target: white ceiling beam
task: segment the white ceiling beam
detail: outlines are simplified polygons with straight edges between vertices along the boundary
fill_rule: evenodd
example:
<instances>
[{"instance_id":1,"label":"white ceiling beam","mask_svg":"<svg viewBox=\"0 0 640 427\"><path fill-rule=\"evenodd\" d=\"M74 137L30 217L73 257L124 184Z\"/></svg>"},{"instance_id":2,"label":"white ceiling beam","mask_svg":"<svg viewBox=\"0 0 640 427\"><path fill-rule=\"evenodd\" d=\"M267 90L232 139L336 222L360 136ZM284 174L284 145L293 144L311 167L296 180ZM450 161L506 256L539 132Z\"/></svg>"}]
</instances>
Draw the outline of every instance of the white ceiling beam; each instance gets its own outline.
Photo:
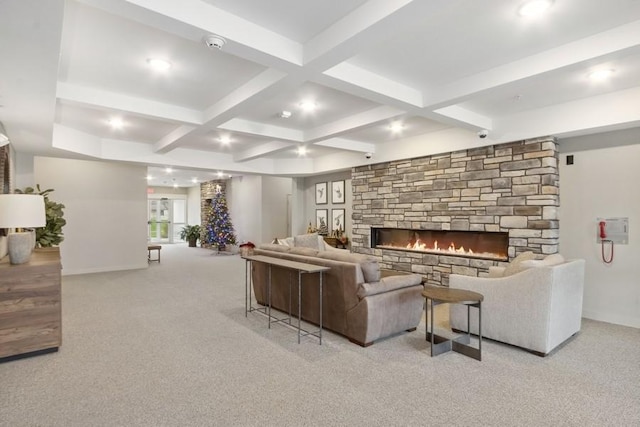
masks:
<instances>
[{"instance_id":1,"label":"white ceiling beam","mask_svg":"<svg viewBox=\"0 0 640 427\"><path fill-rule=\"evenodd\" d=\"M446 107L433 111L438 115L439 115L451 120L447 120L456 125L471 126L481 129L491 130L493 126L491 118L479 114L467 109L454 105L451 106ZM433 117L433 114L429 115Z\"/></svg>"},{"instance_id":2,"label":"white ceiling beam","mask_svg":"<svg viewBox=\"0 0 640 427\"><path fill-rule=\"evenodd\" d=\"M204 121L209 124L214 121L218 122L216 125L227 121L238 115L238 109L246 103L250 101L256 102L278 92L284 88L294 84L293 79L288 79L286 74L280 71L273 69L267 69L237 89L233 91L218 102L206 109L204 113ZM281 84L276 86L279 82Z\"/></svg>"},{"instance_id":3,"label":"white ceiling beam","mask_svg":"<svg viewBox=\"0 0 640 427\"><path fill-rule=\"evenodd\" d=\"M203 117L201 112L199 111L164 103L117 93L107 91L79 85L62 82L58 82L57 86L56 95L58 99L107 108L124 111L152 118L167 119L189 124L197 125L203 123Z\"/></svg>"},{"instance_id":4,"label":"white ceiling beam","mask_svg":"<svg viewBox=\"0 0 640 427\"><path fill-rule=\"evenodd\" d=\"M304 136L303 131L295 129L281 127L243 119L234 118L218 126L218 129L247 134L255 135L263 137L295 142L304 142Z\"/></svg>"},{"instance_id":5,"label":"white ceiling beam","mask_svg":"<svg viewBox=\"0 0 640 427\"><path fill-rule=\"evenodd\" d=\"M100 158L102 154L100 138L90 134L68 127L54 123L53 128L51 145L55 148L60 149L93 157Z\"/></svg>"},{"instance_id":6,"label":"white ceiling beam","mask_svg":"<svg viewBox=\"0 0 640 427\"><path fill-rule=\"evenodd\" d=\"M380 106L364 112L342 119L336 121L323 126L320 126L305 132L305 142L309 142L313 143L333 137L338 136L344 133L362 128L403 115L404 111L392 107L384 106Z\"/></svg>"},{"instance_id":7,"label":"white ceiling beam","mask_svg":"<svg viewBox=\"0 0 640 427\"><path fill-rule=\"evenodd\" d=\"M343 150L364 153L375 153L376 148L375 144L369 143L353 140L341 138L332 138L317 142L313 145L316 145L326 147L335 148Z\"/></svg>"},{"instance_id":8,"label":"white ceiling beam","mask_svg":"<svg viewBox=\"0 0 640 427\"><path fill-rule=\"evenodd\" d=\"M363 44L373 45L381 39L388 37L388 31L384 31L383 25L386 25L387 30L392 31L392 26L395 22L389 22L391 17L406 6L412 3L417 4L421 2L415 0L370 0L335 23L306 43L304 47L304 65L320 70L331 67L353 56L362 49Z\"/></svg>"},{"instance_id":9,"label":"white ceiling beam","mask_svg":"<svg viewBox=\"0 0 640 427\"><path fill-rule=\"evenodd\" d=\"M306 43L305 48L305 68L309 79L337 90L342 90L375 102L388 104L417 113L416 109L423 106L423 96L421 91L389 78L371 72L346 61L369 49L374 49L380 41L386 39L400 26L405 28L413 26L418 27L425 25L425 19L436 23L440 13L451 7L450 2L430 2L415 0L370 0L346 16Z\"/></svg>"},{"instance_id":10,"label":"white ceiling beam","mask_svg":"<svg viewBox=\"0 0 640 427\"><path fill-rule=\"evenodd\" d=\"M177 132L173 132L154 144L154 151L161 153L165 153L179 147L182 139L186 136L193 132L207 133L208 129L213 129L223 123L228 121L239 114L241 110L261 101L268 96L272 96L286 86L293 84L293 79L287 79L285 74L279 71L271 69L268 69L249 81L239 88L233 91L215 104L210 107L203 113L204 121L203 126L198 128L193 128L184 133ZM188 129L183 127L183 131Z\"/></svg>"},{"instance_id":11,"label":"white ceiling beam","mask_svg":"<svg viewBox=\"0 0 640 427\"><path fill-rule=\"evenodd\" d=\"M396 99L415 107L422 107L423 101L421 91L415 89L351 64L345 62L323 72L328 76L362 87L370 91L380 93L387 97Z\"/></svg>"},{"instance_id":12,"label":"white ceiling beam","mask_svg":"<svg viewBox=\"0 0 640 427\"><path fill-rule=\"evenodd\" d=\"M490 136L498 138L498 142L506 142L544 135L569 135L581 132L585 133L602 132L613 129L640 125L640 86L634 88L568 102L534 110L527 111L494 119L494 130Z\"/></svg>"},{"instance_id":13,"label":"white ceiling beam","mask_svg":"<svg viewBox=\"0 0 640 427\"><path fill-rule=\"evenodd\" d=\"M190 134L199 128L195 126L182 125L171 132L157 142L153 146L153 151L159 153L165 153L168 151L168 147L170 147L183 137Z\"/></svg>"},{"instance_id":14,"label":"white ceiling beam","mask_svg":"<svg viewBox=\"0 0 640 427\"><path fill-rule=\"evenodd\" d=\"M191 39L203 31L222 36L230 43L236 43L240 45L292 64L302 65L303 53L302 45L267 29L212 5L204 1L198 0L182 0L178 2L171 0L123 0L129 4L149 11L166 18L160 21L155 17L138 11L134 15L137 20L161 28L165 31L170 31ZM130 7L114 0L83 0L87 3L129 17L133 12ZM201 30L196 32L192 30L181 28L185 23L190 27ZM172 25L168 28L167 21L176 21L182 25Z\"/></svg>"},{"instance_id":15,"label":"white ceiling beam","mask_svg":"<svg viewBox=\"0 0 640 427\"><path fill-rule=\"evenodd\" d=\"M612 53L634 48L640 45L640 20L631 23L542 52L459 80L442 87L425 96L425 108L435 109L465 101L475 94L514 82L565 67L593 60Z\"/></svg>"},{"instance_id":16,"label":"white ceiling beam","mask_svg":"<svg viewBox=\"0 0 640 427\"><path fill-rule=\"evenodd\" d=\"M253 147L242 152L234 154L233 157L234 162L243 162L267 155L273 153L286 149L291 148L297 144L280 141L270 141L272 142L265 143L255 147Z\"/></svg>"}]
</instances>

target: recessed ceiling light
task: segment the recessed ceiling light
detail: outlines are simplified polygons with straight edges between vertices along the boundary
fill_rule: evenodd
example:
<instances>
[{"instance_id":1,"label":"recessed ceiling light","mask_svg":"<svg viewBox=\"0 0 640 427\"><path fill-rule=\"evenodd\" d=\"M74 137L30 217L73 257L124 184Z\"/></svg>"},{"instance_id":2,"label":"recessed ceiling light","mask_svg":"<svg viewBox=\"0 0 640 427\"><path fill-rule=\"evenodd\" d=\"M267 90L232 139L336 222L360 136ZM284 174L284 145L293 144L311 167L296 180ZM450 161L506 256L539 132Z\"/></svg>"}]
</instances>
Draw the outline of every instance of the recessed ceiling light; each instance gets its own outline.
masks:
<instances>
[{"instance_id":1,"label":"recessed ceiling light","mask_svg":"<svg viewBox=\"0 0 640 427\"><path fill-rule=\"evenodd\" d=\"M400 122L393 122L389 127L389 128L392 132L397 133L401 132L404 128L404 125Z\"/></svg>"},{"instance_id":2,"label":"recessed ceiling light","mask_svg":"<svg viewBox=\"0 0 640 427\"><path fill-rule=\"evenodd\" d=\"M310 111L314 111L317 107L317 104L313 101L304 101L300 103L299 106L302 110L310 112Z\"/></svg>"},{"instance_id":3,"label":"recessed ceiling light","mask_svg":"<svg viewBox=\"0 0 640 427\"><path fill-rule=\"evenodd\" d=\"M176 184L175 182L173 185L173 188L177 188L178 186L177 182Z\"/></svg>"},{"instance_id":4,"label":"recessed ceiling light","mask_svg":"<svg viewBox=\"0 0 640 427\"><path fill-rule=\"evenodd\" d=\"M119 129L123 127L123 123L122 119L118 118L111 118L108 122L110 126L114 129Z\"/></svg>"},{"instance_id":5,"label":"recessed ceiling light","mask_svg":"<svg viewBox=\"0 0 640 427\"><path fill-rule=\"evenodd\" d=\"M279 113L279 117L287 119L291 117L292 115L291 111L283 110Z\"/></svg>"},{"instance_id":6,"label":"recessed ceiling light","mask_svg":"<svg viewBox=\"0 0 640 427\"><path fill-rule=\"evenodd\" d=\"M307 150L305 146L299 146L297 150L298 155L301 156L305 156L307 154Z\"/></svg>"},{"instance_id":7,"label":"recessed ceiling light","mask_svg":"<svg viewBox=\"0 0 640 427\"><path fill-rule=\"evenodd\" d=\"M171 68L172 64L168 60L157 58L148 58L147 60L147 64L152 68L157 71L165 71Z\"/></svg>"},{"instance_id":8,"label":"recessed ceiling light","mask_svg":"<svg viewBox=\"0 0 640 427\"><path fill-rule=\"evenodd\" d=\"M192 183L198 183L198 179L197 178L193 178L192 181Z\"/></svg>"},{"instance_id":9,"label":"recessed ceiling light","mask_svg":"<svg viewBox=\"0 0 640 427\"><path fill-rule=\"evenodd\" d=\"M172 168L168 167L165 169L165 172L171 174L173 172Z\"/></svg>"},{"instance_id":10,"label":"recessed ceiling light","mask_svg":"<svg viewBox=\"0 0 640 427\"><path fill-rule=\"evenodd\" d=\"M532 0L526 2L519 8L518 13L520 16L527 17L535 17L540 15L544 13L548 9L552 6L554 0Z\"/></svg>"},{"instance_id":11,"label":"recessed ceiling light","mask_svg":"<svg viewBox=\"0 0 640 427\"><path fill-rule=\"evenodd\" d=\"M223 177L223 172L219 171L217 174L218 177L221 178Z\"/></svg>"},{"instance_id":12,"label":"recessed ceiling light","mask_svg":"<svg viewBox=\"0 0 640 427\"><path fill-rule=\"evenodd\" d=\"M150 175L147 175L146 178L147 180L151 180L154 178Z\"/></svg>"},{"instance_id":13,"label":"recessed ceiling light","mask_svg":"<svg viewBox=\"0 0 640 427\"><path fill-rule=\"evenodd\" d=\"M229 144L231 142L231 138L228 136L221 136L220 138L219 136L219 141L223 144Z\"/></svg>"},{"instance_id":14,"label":"recessed ceiling light","mask_svg":"<svg viewBox=\"0 0 640 427\"><path fill-rule=\"evenodd\" d=\"M593 81L598 82L604 81L610 78L614 72L614 70L612 69L599 69L601 70L596 70L588 74L589 79Z\"/></svg>"}]
</instances>

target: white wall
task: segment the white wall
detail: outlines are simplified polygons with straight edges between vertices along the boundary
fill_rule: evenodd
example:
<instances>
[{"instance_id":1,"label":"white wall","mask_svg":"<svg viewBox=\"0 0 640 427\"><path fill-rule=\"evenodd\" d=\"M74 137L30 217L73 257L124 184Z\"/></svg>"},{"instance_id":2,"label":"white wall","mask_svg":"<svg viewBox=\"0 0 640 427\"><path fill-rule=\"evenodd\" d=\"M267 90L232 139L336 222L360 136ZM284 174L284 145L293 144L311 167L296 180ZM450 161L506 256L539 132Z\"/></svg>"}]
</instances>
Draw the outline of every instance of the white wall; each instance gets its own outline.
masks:
<instances>
[{"instance_id":1,"label":"white wall","mask_svg":"<svg viewBox=\"0 0 640 427\"><path fill-rule=\"evenodd\" d=\"M640 144L596 149L580 150L593 147L592 137L575 138L565 144L560 140L560 251L566 258L582 258L586 260L585 285L583 317L640 328L640 196L637 187L640 182ZM615 256L612 264L606 264L602 261L600 244L596 243L597 217L629 217L629 245L615 245ZM574 156L574 165L566 165L566 157L569 153ZM606 138L600 146L608 144L616 134L600 137Z\"/></svg>"},{"instance_id":2,"label":"white wall","mask_svg":"<svg viewBox=\"0 0 640 427\"><path fill-rule=\"evenodd\" d=\"M250 175L246 176L235 176L230 180L227 181L226 192L227 201L231 218L239 243L250 241L257 244L262 243L262 229L261 225L262 221L262 176L257 176Z\"/></svg>"},{"instance_id":3,"label":"white wall","mask_svg":"<svg viewBox=\"0 0 640 427\"><path fill-rule=\"evenodd\" d=\"M73 274L108 271L147 268L147 218L146 167L125 164L40 157L34 157L34 184L39 183L42 189L53 188L50 198L65 205L64 214L67 223L63 230L65 239L60 246L63 266L63 274Z\"/></svg>"},{"instance_id":4,"label":"white wall","mask_svg":"<svg viewBox=\"0 0 640 427\"><path fill-rule=\"evenodd\" d=\"M268 177L262 177L262 226L260 242L270 242L276 237L283 238L289 235L287 220L289 214L288 211L287 196L292 194L292 178Z\"/></svg>"},{"instance_id":5,"label":"white wall","mask_svg":"<svg viewBox=\"0 0 640 427\"><path fill-rule=\"evenodd\" d=\"M232 222L239 242L251 241L257 244L271 242L274 237L286 237L288 232L287 227L287 195L291 194L292 188L292 178L267 177L248 175L234 177L227 182L226 195Z\"/></svg>"},{"instance_id":6,"label":"white wall","mask_svg":"<svg viewBox=\"0 0 640 427\"><path fill-rule=\"evenodd\" d=\"M14 179L15 188L22 190L27 187L31 187L35 188L34 175L34 155L27 153L17 153L13 150L11 151L16 154L13 159L14 161L15 181Z\"/></svg>"}]
</instances>

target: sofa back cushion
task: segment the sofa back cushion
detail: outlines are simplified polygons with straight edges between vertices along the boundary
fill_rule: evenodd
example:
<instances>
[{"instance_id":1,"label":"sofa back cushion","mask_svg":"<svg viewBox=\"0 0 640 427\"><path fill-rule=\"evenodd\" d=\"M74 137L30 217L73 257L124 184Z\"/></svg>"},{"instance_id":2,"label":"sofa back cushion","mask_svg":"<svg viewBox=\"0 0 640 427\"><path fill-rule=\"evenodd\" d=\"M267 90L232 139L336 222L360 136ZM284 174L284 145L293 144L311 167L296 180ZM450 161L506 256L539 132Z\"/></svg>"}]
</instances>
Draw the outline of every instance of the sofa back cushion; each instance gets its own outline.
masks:
<instances>
[{"instance_id":1,"label":"sofa back cushion","mask_svg":"<svg viewBox=\"0 0 640 427\"><path fill-rule=\"evenodd\" d=\"M529 267L527 267L522 265L522 262L535 259L535 255L532 251L528 251L520 254L513 259L504 270L503 275L504 277L512 275L525 270Z\"/></svg>"},{"instance_id":2,"label":"sofa back cushion","mask_svg":"<svg viewBox=\"0 0 640 427\"><path fill-rule=\"evenodd\" d=\"M369 257L365 255L349 253L350 252L334 251L324 251L318 253L318 257L322 258L335 260L345 262L354 263L359 265L363 275L364 281L370 283L380 281L381 277L380 268L377 259L372 257Z\"/></svg>"},{"instance_id":3,"label":"sofa back cushion","mask_svg":"<svg viewBox=\"0 0 640 427\"><path fill-rule=\"evenodd\" d=\"M306 247L299 247L295 246L297 247L291 247L288 252L292 254L301 255L312 257L316 257L319 253L318 250Z\"/></svg>"},{"instance_id":4,"label":"sofa back cushion","mask_svg":"<svg viewBox=\"0 0 640 427\"><path fill-rule=\"evenodd\" d=\"M314 249L317 251L321 249L319 243L319 237L322 238L316 233L312 233L308 234L294 236L294 247L302 247Z\"/></svg>"},{"instance_id":5,"label":"sofa back cushion","mask_svg":"<svg viewBox=\"0 0 640 427\"><path fill-rule=\"evenodd\" d=\"M530 260L522 261L521 266L524 268L547 267L558 265L564 263L565 261L564 257L560 254L552 254L541 260Z\"/></svg>"},{"instance_id":6,"label":"sofa back cushion","mask_svg":"<svg viewBox=\"0 0 640 427\"><path fill-rule=\"evenodd\" d=\"M287 246L278 244L268 243L263 243L265 244L260 244L259 247L261 249L268 250L276 252L288 252L291 248Z\"/></svg>"}]
</instances>

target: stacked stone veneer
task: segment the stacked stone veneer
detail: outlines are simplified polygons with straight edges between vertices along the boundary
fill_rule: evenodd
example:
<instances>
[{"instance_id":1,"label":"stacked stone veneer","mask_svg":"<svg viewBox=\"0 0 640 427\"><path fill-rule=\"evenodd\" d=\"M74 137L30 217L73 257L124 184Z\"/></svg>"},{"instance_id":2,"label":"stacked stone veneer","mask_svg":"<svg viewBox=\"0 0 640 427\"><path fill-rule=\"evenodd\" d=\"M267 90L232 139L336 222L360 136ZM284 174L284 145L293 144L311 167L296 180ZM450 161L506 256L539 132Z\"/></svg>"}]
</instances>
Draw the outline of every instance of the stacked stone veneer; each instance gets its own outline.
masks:
<instances>
[{"instance_id":1,"label":"stacked stone veneer","mask_svg":"<svg viewBox=\"0 0 640 427\"><path fill-rule=\"evenodd\" d=\"M221 192L226 195L226 180L211 180L213 181L204 182L200 184L201 214L201 223L203 226L207 224L208 218L209 208L211 204L211 201L215 196L217 190L216 187L219 186ZM207 248L211 248L212 245L205 243L204 235L205 231L203 227L201 234L201 246Z\"/></svg>"},{"instance_id":2,"label":"stacked stone veneer","mask_svg":"<svg viewBox=\"0 0 640 427\"><path fill-rule=\"evenodd\" d=\"M431 284L448 285L448 276L452 273L479 276L486 275L489 266L501 264L495 261L453 256L371 248L371 227L385 227L438 230L504 231L509 233L508 256L512 258L521 252L530 251L540 254L549 254L558 252L559 223L558 218L559 195L558 152L556 139L547 137L431 156L358 167L352 170L353 203L352 230L352 251L377 256L381 261L383 268L419 273Z\"/></svg>"}]
</instances>

